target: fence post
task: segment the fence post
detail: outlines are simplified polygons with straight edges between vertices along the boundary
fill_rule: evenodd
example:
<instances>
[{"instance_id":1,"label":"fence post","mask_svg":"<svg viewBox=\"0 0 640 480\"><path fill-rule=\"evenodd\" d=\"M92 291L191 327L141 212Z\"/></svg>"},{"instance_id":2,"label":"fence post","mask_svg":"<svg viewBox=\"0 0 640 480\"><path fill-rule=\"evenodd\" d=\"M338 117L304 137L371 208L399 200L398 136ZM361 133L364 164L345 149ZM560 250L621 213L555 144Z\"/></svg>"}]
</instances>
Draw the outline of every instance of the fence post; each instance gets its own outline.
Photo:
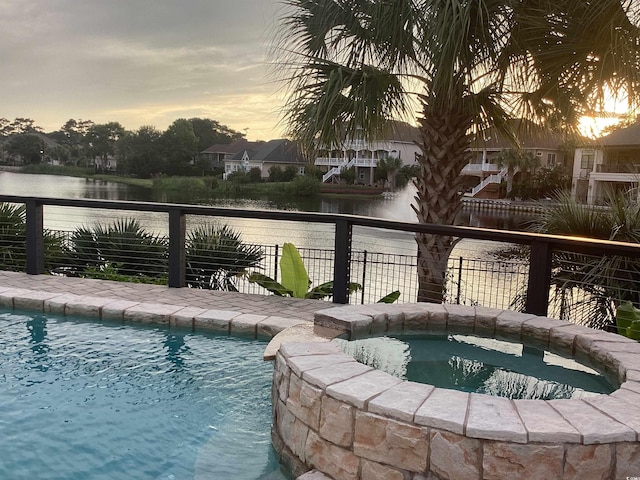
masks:
<instances>
[{"instance_id":1,"label":"fence post","mask_svg":"<svg viewBox=\"0 0 640 480\"><path fill-rule=\"evenodd\" d=\"M336 221L335 242L334 274L333 287L333 303L345 304L348 303L349 297L348 292L348 288L350 281L350 271L352 238L352 226L349 221L340 219Z\"/></svg>"},{"instance_id":2,"label":"fence post","mask_svg":"<svg viewBox=\"0 0 640 480\"><path fill-rule=\"evenodd\" d=\"M367 250L364 250L363 257L363 267L362 276L361 297L361 304L365 304L365 291L366 279L367 257L368 253Z\"/></svg>"},{"instance_id":3,"label":"fence post","mask_svg":"<svg viewBox=\"0 0 640 480\"><path fill-rule=\"evenodd\" d=\"M168 281L169 287L180 288L186 286L186 256L185 252L186 226L186 218L183 212L178 208L173 208L169 210L169 276Z\"/></svg>"},{"instance_id":4,"label":"fence post","mask_svg":"<svg viewBox=\"0 0 640 480\"><path fill-rule=\"evenodd\" d=\"M549 242L534 241L531 245L529 273L528 277L527 294L524 312L546 317L548 310L552 264L552 246Z\"/></svg>"},{"instance_id":5,"label":"fence post","mask_svg":"<svg viewBox=\"0 0 640 480\"><path fill-rule=\"evenodd\" d=\"M45 269L44 262L44 240L43 217L43 203L36 200L26 200L26 270L27 274L37 275L44 273Z\"/></svg>"}]
</instances>

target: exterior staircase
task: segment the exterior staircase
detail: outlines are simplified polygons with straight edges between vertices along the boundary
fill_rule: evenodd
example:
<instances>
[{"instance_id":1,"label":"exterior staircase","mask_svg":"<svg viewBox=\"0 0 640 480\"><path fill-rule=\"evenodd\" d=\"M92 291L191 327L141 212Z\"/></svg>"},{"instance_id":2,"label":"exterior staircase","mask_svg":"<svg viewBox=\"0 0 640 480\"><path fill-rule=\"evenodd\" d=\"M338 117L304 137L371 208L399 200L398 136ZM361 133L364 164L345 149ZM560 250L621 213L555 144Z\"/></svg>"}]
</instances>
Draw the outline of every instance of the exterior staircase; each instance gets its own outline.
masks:
<instances>
[{"instance_id":1,"label":"exterior staircase","mask_svg":"<svg viewBox=\"0 0 640 480\"><path fill-rule=\"evenodd\" d=\"M500 184L505 177L506 179L508 169L505 166L499 173L491 175L482 180L477 186L472 189L470 193L466 194L466 196L475 197L479 193L486 187L493 184Z\"/></svg>"},{"instance_id":2,"label":"exterior staircase","mask_svg":"<svg viewBox=\"0 0 640 480\"><path fill-rule=\"evenodd\" d=\"M328 172L323 175L322 182L325 183L329 180L336 176L340 175L343 169L347 169L355 165L356 159L354 158L347 162L346 161L336 167L331 168Z\"/></svg>"}]
</instances>

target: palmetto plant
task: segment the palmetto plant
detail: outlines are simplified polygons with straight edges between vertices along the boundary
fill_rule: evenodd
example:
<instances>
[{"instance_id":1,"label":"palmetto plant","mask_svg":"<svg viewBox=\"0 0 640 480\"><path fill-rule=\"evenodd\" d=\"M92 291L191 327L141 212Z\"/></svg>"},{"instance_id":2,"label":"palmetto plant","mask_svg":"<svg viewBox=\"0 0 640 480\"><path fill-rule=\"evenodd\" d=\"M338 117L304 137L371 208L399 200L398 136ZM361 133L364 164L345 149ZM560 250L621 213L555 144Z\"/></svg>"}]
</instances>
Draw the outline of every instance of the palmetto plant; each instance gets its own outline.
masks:
<instances>
[{"instance_id":1,"label":"palmetto plant","mask_svg":"<svg viewBox=\"0 0 640 480\"><path fill-rule=\"evenodd\" d=\"M276 64L290 88L285 119L292 134L310 149L344 142L344 131L354 139L361 132L369 139L382 137L392 118L414 115L420 131L420 170L416 179L417 193L413 207L420 223L453 224L460 207L461 169L469 160L472 134L489 125L515 141L514 118L534 120L548 128L576 126L579 116L601 106L608 87L615 92L624 87L631 100L637 99L640 87L640 53L636 43L640 37L634 4L626 0L313 0L286 0L280 38L276 45ZM458 239L449 236L417 235L419 292L418 300L441 302L448 257Z\"/></svg>"},{"instance_id":2,"label":"palmetto plant","mask_svg":"<svg viewBox=\"0 0 640 480\"><path fill-rule=\"evenodd\" d=\"M0 269L15 271L24 271L26 267L26 209L24 205L16 205L5 203L0 203ZM56 260L60 258L62 249L63 242L61 236L48 230L44 230L44 239L45 269L50 270L54 268Z\"/></svg>"},{"instance_id":3,"label":"palmetto plant","mask_svg":"<svg viewBox=\"0 0 640 480\"><path fill-rule=\"evenodd\" d=\"M188 233L186 241L187 282L190 287L219 290L237 291L234 280L245 273L250 268L258 267L264 255L262 249L258 246L243 244L240 234L227 225L208 224L199 226Z\"/></svg>"},{"instance_id":4,"label":"palmetto plant","mask_svg":"<svg viewBox=\"0 0 640 480\"><path fill-rule=\"evenodd\" d=\"M614 323L616 307L628 302L640 307L640 260L620 256L609 256L595 257L578 253L556 252L553 258L553 269L551 281L555 301L559 310L559 317L585 323L592 327L603 328ZM539 220L534 223L533 228L536 232L595 238L632 243L640 243L640 204L624 194L609 193L605 208L580 204L566 193L555 196L556 204L545 211Z\"/></svg>"},{"instance_id":5,"label":"palmetto plant","mask_svg":"<svg viewBox=\"0 0 640 480\"><path fill-rule=\"evenodd\" d=\"M167 240L161 236L147 232L140 224L138 220L132 219L120 219L107 226L97 225L90 227L79 227L71 235L69 244L64 255L68 260L67 273L75 275L92 274L105 269L114 270L120 275L127 277L161 277L166 276L168 261Z\"/></svg>"}]
</instances>

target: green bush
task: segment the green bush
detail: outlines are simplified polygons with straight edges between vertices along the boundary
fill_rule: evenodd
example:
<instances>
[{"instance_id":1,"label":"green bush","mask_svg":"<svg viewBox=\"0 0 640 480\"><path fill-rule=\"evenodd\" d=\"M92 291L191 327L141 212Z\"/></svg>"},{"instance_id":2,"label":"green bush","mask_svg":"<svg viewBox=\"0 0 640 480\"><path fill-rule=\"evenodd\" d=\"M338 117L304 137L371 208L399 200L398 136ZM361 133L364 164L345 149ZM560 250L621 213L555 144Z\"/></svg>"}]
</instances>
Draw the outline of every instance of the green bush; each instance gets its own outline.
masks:
<instances>
[{"instance_id":1,"label":"green bush","mask_svg":"<svg viewBox=\"0 0 640 480\"><path fill-rule=\"evenodd\" d=\"M310 176L304 175L306 176L299 176L294 179L293 182L289 183L286 190L290 195L297 196L310 196L319 194L320 190L321 182L317 178Z\"/></svg>"}]
</instances>

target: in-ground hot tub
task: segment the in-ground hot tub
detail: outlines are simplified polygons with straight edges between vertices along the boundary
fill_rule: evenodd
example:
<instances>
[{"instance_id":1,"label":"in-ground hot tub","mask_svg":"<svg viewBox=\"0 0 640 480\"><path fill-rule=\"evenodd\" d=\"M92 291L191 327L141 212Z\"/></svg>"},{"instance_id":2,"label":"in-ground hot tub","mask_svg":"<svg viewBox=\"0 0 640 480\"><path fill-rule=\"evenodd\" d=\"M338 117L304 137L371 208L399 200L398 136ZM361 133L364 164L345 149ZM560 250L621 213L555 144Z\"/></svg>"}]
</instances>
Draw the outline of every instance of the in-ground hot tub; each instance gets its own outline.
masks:
<instances>
[{"instance_id":1,"label":"in-ground hot tub","mask_svg":"<svg viewBox=\"0 0 640 480\"><path fill-rule=\"evenodd\" d=\"M413 304L395 305L345 306L318 312L315 319L316 329L328 328L343 333L349 340L386 332L415 331L459 332L526 342L586 363L618 383L621 387L609 395L603 394L577 399L549 400L517 400L452 390L405 381L360 363L331 342L283 342L276 356L273 387L274 423L272 434L275 447L299 475L313 469L335 479L410 479L551 478L575 479L640 477L640 343L624 337L548 318L500 310L452 305Z\"/></svg>"}]
</instances>

